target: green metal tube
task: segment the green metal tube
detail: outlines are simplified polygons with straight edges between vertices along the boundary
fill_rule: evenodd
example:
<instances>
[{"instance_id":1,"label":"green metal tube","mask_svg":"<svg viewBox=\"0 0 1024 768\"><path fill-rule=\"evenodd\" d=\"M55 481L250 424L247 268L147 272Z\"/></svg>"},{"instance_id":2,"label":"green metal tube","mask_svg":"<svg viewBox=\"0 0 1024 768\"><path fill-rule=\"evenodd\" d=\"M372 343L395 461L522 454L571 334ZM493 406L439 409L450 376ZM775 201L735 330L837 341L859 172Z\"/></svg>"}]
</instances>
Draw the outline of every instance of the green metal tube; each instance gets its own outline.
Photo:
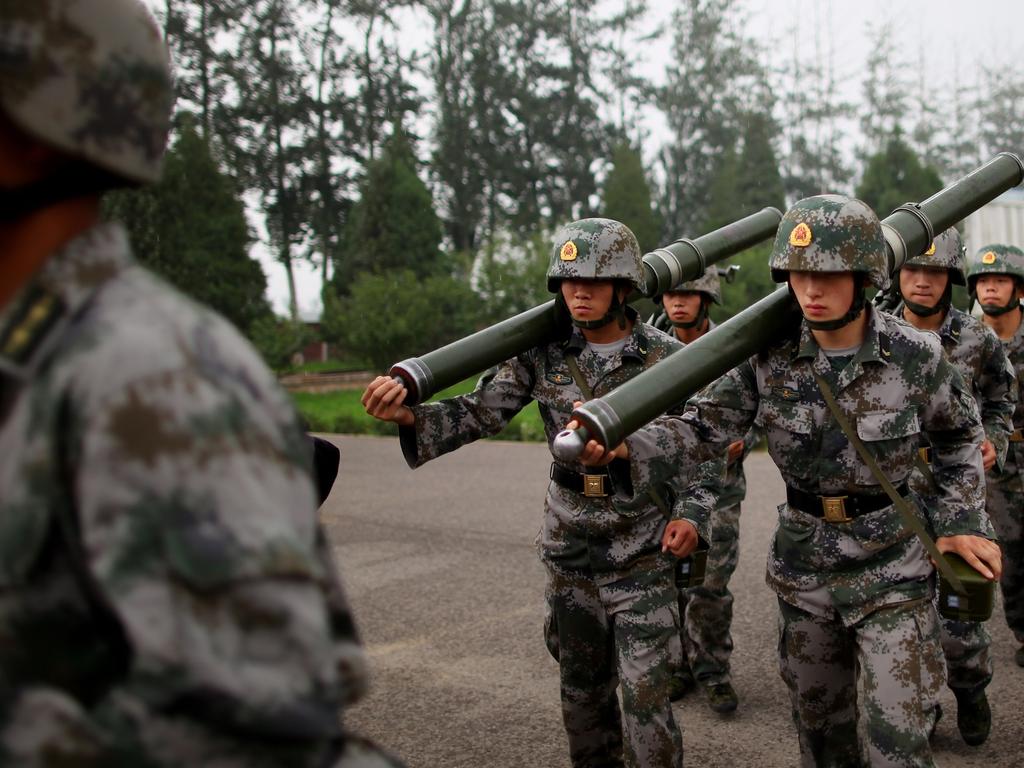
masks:
<instances>
[{"instance_id":1,"label":"green metal tube","mask_svg":"<svg viewBox=\"0 0 1024 768\"><path fill-rule=\"evenodd\" d=\"M562 432L553 443L555 455L567 460L577 457L588 440L592 438L604 446L617 446L629 435L660 414L682 402L744 360L794 331L801 316L787 289L780 289L653 367L648 369L601 398L589 401L574 411L573 417L582 425L579 430ZM967 176L945 188L919 205L902 206L882 221L887 243L889 263L894 270L903 264L908 253L921 254L927 249L935 233L943 231L1005 191L1024 181L1024 164L1015 154L1002 153Z\"/></svg>"},{"instance_id":2,"label":"green metal tube","mask_svg":"<svg viewBox=\"0 0 1024 768\"><path fill-rule=\"evenodd\" d=\"M567 333L570 328L569 318L554 300L541 305L419 357L410 358L393 365L388 374L402 382L408 391L405 403L411 405L423 402L438 392L488 368ZM707 267L744 250L752 245L775 236L782 214L772 207L760 211L693 240L683 239L644 256L644 269L648 296L663 292L681 283L699 277Z\"/></svg>"},{"instance_id":3,"label":"green metal tube","mask_svg":"<svg viewBox=\"0 0 1024 768\"><path fill-rule=\"evenodd\" d=\"M774 235L781 221L782 213L774 207L766 207L760 211L693 240L685 238L645 255L643 261L646 295L651 297L660 295L680 284L700 277L709 266L727 256L738 253Z\"/></svg>"}]
</instances>

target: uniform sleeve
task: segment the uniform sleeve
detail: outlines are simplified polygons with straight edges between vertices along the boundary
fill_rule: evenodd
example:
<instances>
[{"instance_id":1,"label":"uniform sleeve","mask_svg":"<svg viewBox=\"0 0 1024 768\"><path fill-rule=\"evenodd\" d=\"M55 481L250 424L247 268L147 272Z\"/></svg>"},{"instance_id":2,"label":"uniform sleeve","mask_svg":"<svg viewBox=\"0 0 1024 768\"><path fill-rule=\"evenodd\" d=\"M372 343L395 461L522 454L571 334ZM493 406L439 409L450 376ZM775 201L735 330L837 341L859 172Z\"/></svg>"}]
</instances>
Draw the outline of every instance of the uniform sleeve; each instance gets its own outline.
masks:
<instances>
[{"instance_id":1,"label":"uniform sleeve","mask_svg":"<svg viewBox=\"0 0 1024 768\"><path fill-rule=\"evenodd\" d=\"M325 739L339 731L339 705L358 697L365 688L365 669L342 593L336 590L323 542L318 542L316 504L308 466L308 450L289 404L264 371L247 359L219 361L220 373L188 365L135 378L115 386L85 383L78 392L70 426L69 474L76 491L81 536L98 589L123 626L133 653L130 671L119 692L154 712L193 719L206 727L260 739Z\"/></svg>"},{"instance_id":2,"label":"uniform sleeve","mask_svg":"<svg viewBox=\"0 0 1024 768\"><path fill-rule=\"evenodd\" d=\"M965 388L960 374L944 355L940 355L932 380L931 390L923 407L922 426L933 449L932 470L938 490L938 504L927 511L936 536L970 534L995 537L985 509L985 481L979 447L984 437L979 413L975 399Z\"/></svg>"},{"instance_id":3,"label":"uniform sleeve","mask_svg":"<svg viewBox=\"0 0 1024 768\"><path fill-rule=\"evenodd\" d=\"M680 418L687 454L700 468L692 477L688 489L681 495L678 515L690 519L710 518L711 512L718 504L724 490L725 452L729 444L739 439L745 439L753 428L759 401L755 375L752 363L749 359L703 390L691 400L684 414Z\"/></svg>"},{"instance_id":4,"label":"uniform sleeve","mask_svg":"<svg viewBox=\"0 0 1024 768\"><path fill-rule=\"evenodd\" d=\"M488 371L482 376L473 392L435 402L411 407L416 419L414 426L399 428L400 439L404 457L411 468L415 468L431 460L481 438L497 434L510 422L515 415L533 400L533 366L528 362L528 354L511 359Z\"/></svg>"},{"instance_id":5,"label":"uniform sleeve","mask_svg":"<svg viewBox=\"0 0 1024 768\"><path fill-rule=\"evenodd\" d=\"M986 438L992 443L996 453L996 467L1001 470L1004 466L1009 442L1009 437L1013 430L1012 418L1018 395L1018 384L1015 373L1002 345L991 332L984 335L983 364L978 380L978 386L981 397L980 403L982 424Z\"/></svg>"}]
</instances>

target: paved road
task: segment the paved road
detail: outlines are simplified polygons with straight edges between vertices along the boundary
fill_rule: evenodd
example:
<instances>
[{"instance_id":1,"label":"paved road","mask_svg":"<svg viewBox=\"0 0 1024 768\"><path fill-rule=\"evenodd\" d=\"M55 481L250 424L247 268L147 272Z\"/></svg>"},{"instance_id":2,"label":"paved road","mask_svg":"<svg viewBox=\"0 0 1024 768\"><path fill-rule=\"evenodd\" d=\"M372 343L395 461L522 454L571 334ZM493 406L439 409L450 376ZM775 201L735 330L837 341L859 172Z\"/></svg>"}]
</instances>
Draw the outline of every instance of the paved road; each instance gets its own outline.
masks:
<instances>
[{"instance_id":1,"label":"paved road","mask_svg":"<svg viewBox=\"0 0 1024 768\"><path fill-rule=\"evenodd\" d=\"M556 665L541 641L544 571L533 549L550 457L544 445L483 441L410 472L394 438L332 436L342 450L342 470L324 514L373 669L372 694L347 716L350 726L390 747L413 768L568 768L567 747L561 723ZM743 508L740 563L735 575L734 680L741 699L740 711L726 718L712 713L698 693L677 704L676 713L683 725L686 765L716 768L795 766L798 762L796 735L788 717L788 695L776 672L776 598L762 581L767 545L784 487L767 454L755 452L747 462L749 497ZM1013 664L1014 645L998 607L993 629L997 670L990 692L995 720L993 737L979 749L964 746L955 730L955 702L947 690L942 697L946 713L934 741L939 765L996 768L1024 765L1024 671Z\"/></svg>"}]
</instances>

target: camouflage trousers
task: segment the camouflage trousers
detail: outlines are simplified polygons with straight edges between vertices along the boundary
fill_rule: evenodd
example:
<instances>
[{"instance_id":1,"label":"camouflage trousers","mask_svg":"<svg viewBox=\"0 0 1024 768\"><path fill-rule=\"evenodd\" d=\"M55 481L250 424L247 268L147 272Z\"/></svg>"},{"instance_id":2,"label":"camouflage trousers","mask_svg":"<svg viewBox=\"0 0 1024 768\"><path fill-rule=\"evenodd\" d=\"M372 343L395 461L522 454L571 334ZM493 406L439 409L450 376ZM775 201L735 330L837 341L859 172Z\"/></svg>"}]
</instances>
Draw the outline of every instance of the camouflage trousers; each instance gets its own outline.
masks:
<instances>
[{"instance_id":1,"label":"camouflage trousers","mask_svg":"<svg viewBox=\"0 0 1024 768\"><path fill-rule=\"evenodd\" d=\"M991 653L991 637L983 622L970 622L947 619L940 616L940 629L941 643L946 662L948 684L949 688L974 693L987 687L993 677L993 663Z\"/></svg>"},{"instance_id":2,"label":"camouflage trousers","mask_svg":"<svg viewBox=\"0 0 1024 768\"><path fill-rule=\"evenodd\" d=\"M986 508L1000 541L1003 559L1002 564L1003 569L1000 583L1006 620L1018 643L1024 644L1024 494L1014 488L1020 488L1020 479L1015 476L1021 469L1008 463L1005 475L1010 475L1009 482L1001 482L989 472L987 488Z\"/></svg>"},{"instance_id":3,"label":"camouflage trousers","mask_svg":"<svg viewBox=\"0 0 1024 768\"><path fill-rule=\"evenodd\" d=\"M549 650L559 660L563 717L573 768L681 768L683 755L682 738L669 702L670 644L676 634L675 591L672 571L665 558L659 557L656 565L602 578L589 573L560 571L549 566L546 638ZM615 689L621 684L621 716Z\"/></svg>"},{"instance_id":4,"label":"camouflage trousers","mask_svg":"<svg viewBox=\"0 0 1024 768\"><path fill-rule=\"evenodd\" d=\"M695 678L703 684L709 686L728 681L730 676L730 656L734 646L731 634L734 598L727 586L738 564L740 503L722 508L715 508L712 518L712 540L708 554L706 574L703 585L678 590L678 604L680 623L680 641L682 646L684 664L688 663Z\"/></svg>"},{"instance_id":5,"label":"camouflage trousers","mask_svg":"<svg viewBox=\"0 0 1024 768\"><path fill-rule=\"evenodd\" d=\"M852 627L844 627L840 620L813 615L780 600L779 672L789 688L800 744L802 766L821 768L848 768L864 766L934 766L928 737L935 724L935 712L929 704L937 699L944 672L936 612L930 600L883 607ZM865 700L861 705L868 744L861 745L858 734L857 674L861 676Z\"/></svg>"}]
</instances>

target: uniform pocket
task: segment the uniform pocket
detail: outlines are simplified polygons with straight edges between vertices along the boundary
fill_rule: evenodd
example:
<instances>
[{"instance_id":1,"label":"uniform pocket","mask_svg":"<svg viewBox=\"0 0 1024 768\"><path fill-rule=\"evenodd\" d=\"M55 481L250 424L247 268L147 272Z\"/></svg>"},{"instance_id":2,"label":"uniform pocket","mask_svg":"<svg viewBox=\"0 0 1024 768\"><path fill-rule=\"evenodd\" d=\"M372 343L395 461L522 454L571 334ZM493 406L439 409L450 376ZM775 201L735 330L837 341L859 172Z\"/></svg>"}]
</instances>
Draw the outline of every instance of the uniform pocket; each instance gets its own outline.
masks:
<instances>
[{"instance_id":1,"label":"uniform pocket","mask_svg":"<svg viewBox=\"0 0 1024 768\"><path fill-rule=\"evenodd\" d=\"M791 457L795 455L807 456L812 454L812 432L814 423L812 410L807 406L776 398L761 398L754 423L764 431L770 453L777 464L787 467L787 472L797 477L806 477L810 470L811 463L806 461L793 461Z\"/></svg>"},{"instance_id":2,"label":"uniform pocket","mask_svg":"<svg viewBox=\"0 0 1024 768\"><path fill-rule=\"evenodd\" d=\"M914 457L919 443L921 429L916 407L897 410L883 410L864 413L858 417L856 426L857 434L865 444L869 452L890 479L906 477L912 469ZM878 481L867 465L859 461L856 474L858 485L878 486Z\"/></svg>"}]
</instances>

